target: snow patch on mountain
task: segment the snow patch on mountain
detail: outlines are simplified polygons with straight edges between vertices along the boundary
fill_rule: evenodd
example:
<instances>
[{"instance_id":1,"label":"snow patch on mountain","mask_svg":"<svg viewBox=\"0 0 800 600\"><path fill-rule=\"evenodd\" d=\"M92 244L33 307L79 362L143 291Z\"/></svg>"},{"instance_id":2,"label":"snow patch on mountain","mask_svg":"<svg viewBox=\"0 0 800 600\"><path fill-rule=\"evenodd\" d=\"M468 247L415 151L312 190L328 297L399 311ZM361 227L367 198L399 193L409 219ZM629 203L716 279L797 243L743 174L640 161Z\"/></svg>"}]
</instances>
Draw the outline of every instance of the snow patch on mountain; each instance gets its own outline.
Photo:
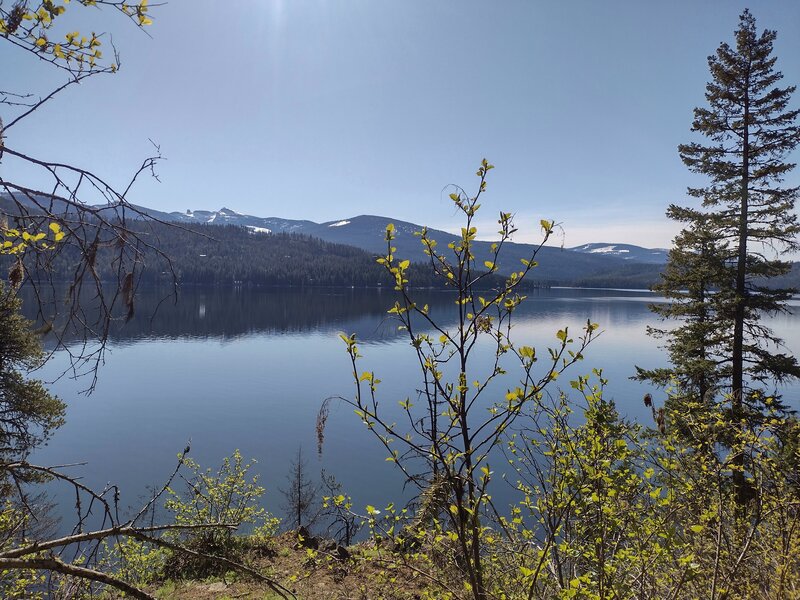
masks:
<instances>
[{"instance_id":1,"label":"snow patch on mountain","mask_svg":"<svg viewBox=\"0 0 800 600\"><path fill-rule=\"evenodd\" d=\"M667 260L668 251L664 249L650 249L628 244L590 243L572 248L570 250L582 253L593 254L619 258L632 262L641 262L651 264L665 264Z\"/></svg>"},{"instance_id":2,"label":"snow patch on mountain","mask_svg":"<svg viewBox=\"0 0 800 600\"><path fill-rule=\"evenodd\" d=\"M225 206L215 211L189 209L184 212L161 213L144 207L138 207L145 213L151 212L155 218L190 223L217 225L233 225L245 227L252 233L274 234L289 233L316 237L327 241L351 245L373 252L385 252L385 228L388 223L394 223L396 236L410 240L409 253L419 250L419 242L411 236L423 227L416 224L376 215L361 215L339 220L320 223L307 220L297 220L274 217L260 217L239 213ZM668 250L642 247L624 243L606 242L587 243L567 250L592 255L597 259L605 258L632 263L642 263L656 265L667 264ZM444 239L455 233L458 238L458 232L430 231Z\"/></svg>"},{"instance_id":3,"label":"snow patch on mountain","mask_svg":"<svg viewBox=\"0 0 800 600\"><path fill-rule=\"evenodd\" d=\"M590 253L629 253L630 251L626 249L617 249L617 247L613 245L609 245L611 246L607 246L596 248L586 250Z\"/></svg>"}]
</instances>

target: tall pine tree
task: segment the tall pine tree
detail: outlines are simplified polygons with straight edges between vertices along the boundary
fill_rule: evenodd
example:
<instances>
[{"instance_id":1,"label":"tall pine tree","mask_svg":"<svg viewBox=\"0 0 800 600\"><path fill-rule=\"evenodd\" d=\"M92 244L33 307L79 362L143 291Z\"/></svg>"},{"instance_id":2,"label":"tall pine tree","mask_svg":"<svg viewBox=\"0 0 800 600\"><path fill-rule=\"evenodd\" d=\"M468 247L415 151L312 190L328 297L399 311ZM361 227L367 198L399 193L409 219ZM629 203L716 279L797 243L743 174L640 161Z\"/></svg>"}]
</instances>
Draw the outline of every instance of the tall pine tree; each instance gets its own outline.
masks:
<instances>
[{"instance_id":1,"label":"tall pine tree","mask_svg":"<svg viewBox=\"0 0 800 600\"><path fill-rule=\"evenodd\" d=\"M664 331L673 369L639 372L639 376L662 384L669 373L678 384L678 397L693 397L702 404L714 396L729 402L728 419L736 429L761 418L765 403L773 402L775 384L800 376L797 360L781 351L780 339L762 322L761 316L785 310L785 302L795 290L768 288L768 279L786 273L791 265L781 257L800 248L795 237L800 229L794 210L799 188L784 186L784 177L796 166L785 159L800 143L799 111L788 108L795 86L779 87L782 74L774 69L776 57L772 56L776 32L767 30L758 35L753 15L745 9L735 34L735 47L723 42L708 60L712 80L706 86L707 107L695 108L692 129L706 140L679 146L680 157L690 170L709 178L707 186L688 189L689 195L703 201L700 211L672 206L667 215L688 225L675 241L666 272L658 289L675 302L674 306L656 310L664 316L682 318L683 324L671 332ZM733 451L734 485L741 501L745 495L745 456L740 447Z\"/></svg>"},{"instance_id":2,"label":"tall pine tree","mask_svg":"<svg viewBox=\"0 0 800 600\"><path fill-rule=\"evenodd\" d=\"M649 381L670 390L666 408L671 427L676 427L684 439L704 443L704 418L708 407L716 402L717 390L726 377L730 378L730 369L725 367L725 357L730 355L730 339L726 332L732 327L731 320L720 314L712 301L726 270L724 249L710 227L707 215L702 211L672 205L667 212L669 217L685 224L685 229L676 237L660 282L652 288L670 301L651 305L650 309L664 319L682 320L682 326L675 328L648 327L648 334L659 339L666 339L670 364L668 368L646 369L637 366L636 379Z\"/></svg>"}]
</instances>

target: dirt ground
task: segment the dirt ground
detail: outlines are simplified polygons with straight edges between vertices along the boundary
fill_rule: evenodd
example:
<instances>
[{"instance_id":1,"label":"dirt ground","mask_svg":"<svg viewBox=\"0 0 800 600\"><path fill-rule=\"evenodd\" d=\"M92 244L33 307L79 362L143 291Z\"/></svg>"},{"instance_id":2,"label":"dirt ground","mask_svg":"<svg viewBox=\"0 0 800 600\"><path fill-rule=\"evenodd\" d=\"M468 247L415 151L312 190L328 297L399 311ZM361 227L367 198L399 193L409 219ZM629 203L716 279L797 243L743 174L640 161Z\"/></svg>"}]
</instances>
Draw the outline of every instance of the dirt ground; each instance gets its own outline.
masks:
<instances>
[{"instance_id":1,"label":"dirt ground","mask_svg":"<svg viewBox=\"0 0 800 600\"><path fill-rule=\"evenodd\" d=\"M285 533L275 539L273 547L268 555L257 558L254 567L292 592L297 599L330 600L410 600L439 597L441 594L426 593L427 581L424 575L411 566L397 565L395 560L381 560L386 555L368 544L350 548L351 557L343 559L333 553L313 552L299 546L295 533ZM228 577L208 581L168 582L148 590L161 600L225 600L242 599L274 600L282 597L265 583L232 573Z\"/></svg>"}]
</instances>

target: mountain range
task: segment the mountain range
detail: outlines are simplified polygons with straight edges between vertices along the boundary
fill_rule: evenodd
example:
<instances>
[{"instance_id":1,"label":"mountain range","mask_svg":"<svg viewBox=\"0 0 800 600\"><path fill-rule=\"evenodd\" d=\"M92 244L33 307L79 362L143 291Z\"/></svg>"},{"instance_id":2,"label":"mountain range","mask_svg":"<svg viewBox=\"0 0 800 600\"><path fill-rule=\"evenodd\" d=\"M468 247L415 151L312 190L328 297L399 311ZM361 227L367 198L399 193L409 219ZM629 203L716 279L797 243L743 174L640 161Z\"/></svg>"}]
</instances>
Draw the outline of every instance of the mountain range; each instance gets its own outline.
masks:
<instances>
[{"instance_id":1,"label":"mountain range","mask_svg":"<svg viewBox=\"0 0 800 600\"><path fill-rule=\"evenodd\" d=\"M396 237L393 243L396 257L418 263L428 261L418 236L414 234L422 229L420 225L383 216L365 215L319 223L313 221L246 215L224 207L216 211L190 210L183 212L166 212L134 204L135 211L125 211L128 218L137 214L166 223L178 223L193 228L202 226L205 235L213 236L216 226L237 226L263 237L264 254L272 253L273 249L265 249L268 244L276 245L281 234L291 234L314 238L330 244L355 247L373 256L386 254L385 230L388 223L394 223ZM539 266L528 276L535 281L550 285L569 285L595 287L648 287L657 281L660 268L653 268L666 263L667 251L663 249L649 249L627 244L601 242L586 244L572 248L542 247L535 256ZM530 260L537 248L533 245L506 242L497 264L499 273L505 275L522 268L522 260ZM478 266L492 258L491 241L478 241L473 245ZM428 234L439 243L439 250L446 250L447 244L459 240L459 236L444 231L431 229ZM0 211L11 216L19 210L7 194L0 194ZM99 212L119 210L117 207L98 207ZM248 245L248 252L259 251L257 245ZM213 259L214 249L209 247L207 259ZM35 212L35 206L25 207ZM63 207L67 213L74 209Z\"/></svg>"},{"instance_id":2,"label":"mountain range","mask_svg":"<svg viewBox=\"0 0 800 600\"><path fill-rule=\"evenodd\" d=\"M307 220L294 220L275 217L259 217L241 214L224 207L217 211L193 210L166 213L142 207L138 207L152 216L161 220L187 223L222 224L244 226L255 232L270 233L298 233L334 242L345 243L371 251L378 251L376 245L375 226L380 227L377 238L380 242L386 223L394 223L398 230L410 234L423 228L419 225L385 217L370 215L362 215L346 219L318 223ZM570 251L620 258L628 261L652 264L666 264L668 250L659 248L650 249L628 244L604 243L591 243L564 249ZM430 230L435 239L456 239L454 235L438 230Z\"/></svg>"},{"instance_id":3,"label":"mountain range","mask_svg":"<svg viewBox=\"0 0 800 600\"><path fill-rule=\"evenodd\" d=\"M294 220L275 217L263 217L241 214L224 207L217 211L191 210L184 212L164 212L142 207L136 208L158 220L185 224L232 225L244 227L255 233L290 233L313 237L332 243L353 246L374 254L386 254L385 230L388 223L394 224L396 237L392 245L397 248L396 255L414 262L428 261L418 237L413 234L422 229L422 225L381 216L363 215L320 223L307 220ZM593 243L570 248L546 246L540 249L536 259L539 265L532 275L536 280L573 285L593 285L648 286L656 280L659 271L652 266L666 264L667 249L649 249L628 244L606 243ZM497 264L499 272L505 274L522 267L521 259L530 259L535 249L531 244L506 243ZM436 239L440 248L446 248L448 243L457 241L459 237L446 231L429 230L430 237ZM491 241L477 241L474 246L479 265L491 257Z\"/></svg>"},{"instance_id":4,"label":"mountain range","mask_svg":"<svg viewBox=\"0 0 800 600\"><path fill-rule=\"evenodd\" d=\"M314 270L315 275L306 277L308 283L319 286L326 277L338 285L351 279L360 284L373 280L372 270L367 274L364 264L374 264L374 256L386 254L385 230L388 223L394 223L396 238L392 243L397 258L420 264L428 261L416 232L422 229L420 225L383 216L363 215L319 223L313 221L246 215L224 207L216 211L200 210L168 212L135 205L125 213L128 218L149 219L166 224L179 223L187 230L179 235L181 244L172 249L183 257L184 282L208 281L208 272L213 272L213 283L224 284L225 265L238 265L233 281L269 282L297 284L298 272ZM596 287L647 288L658 281L662 265L667 262L668 250L609 242L596 242L569 248L546 246L539 249L536 258L538 265L528 277L534 284ZM499 273L506 275L521 268L522 262L531 258L537 247L529 244L506 243L497 264ZM800 263L794 263L791 273L768 281L769 286L800 288ZM491 241L476 241L474 251L478 266L491 259ZM439 249L446 251L447 245L460 237L441 230L429 229L429 236L437 241ZM13 217L20 210L8 194L0 193L0 213ZM293 254L276 266L271 264L281 253L281 245L293 245ZM207 242L195 257L192 253L199 244L192 239L192 231L201 231ZM99 206L94 209L111 219L120 210L117 206ZM54 204L51 209L54 213L74 211L71 207ZM35 213L39 209L24 199L25 210ZM228 232L236 230L253 234L244 238ZM304 253L298 246L304 238L310 246ZM237 240L232 246L224 247L222 240ZM361 276L346 275L358 268L363 272ZM280 268L282 276L275 278L275 268ZM417 270L418 276L424 281L423 270ZM213 269L202 266L214 262ZM167 240L177 233L163 236Z\"/></svg>"}]
</instances>

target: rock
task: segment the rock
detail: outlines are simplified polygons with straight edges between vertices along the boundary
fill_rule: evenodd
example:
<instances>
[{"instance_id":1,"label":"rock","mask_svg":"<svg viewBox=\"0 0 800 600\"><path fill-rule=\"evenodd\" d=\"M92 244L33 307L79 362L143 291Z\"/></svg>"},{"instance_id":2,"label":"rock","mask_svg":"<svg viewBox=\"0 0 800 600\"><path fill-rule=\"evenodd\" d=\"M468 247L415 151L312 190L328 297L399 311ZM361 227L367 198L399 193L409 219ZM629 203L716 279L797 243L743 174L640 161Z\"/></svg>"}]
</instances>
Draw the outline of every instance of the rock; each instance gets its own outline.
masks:
<instances>
[{"instance_id":1,"label":"rock","mask_svg":"<svg viewBox=\"0 0 800 600\"><path fill-rule=\"evenodd\" d=\"M320 542L319 550L329 554L339 560L346 560L350 558L350 552L346 547L339 545L335 540L327 539Z\"/></svg>"},{"instance_id":2,"label":"rock","mask_svg":"<svg viewBox=\"0 0 800 600\"><path fill-rule=\"evenodd\" d=\"M301 526L297 531L298 541L301 547L307 548L315 550L319 548L319 544L320 542L319 538L314 537L310 532L305 526Z\"/></svg>"},{"instance_id":3,"label":"rock","mask_svg":"<svg viewBox=\"0 0 800 600\"><path fill-rule=\"evenodd\" d=\"M348 549L340 545L334 539L326 539L314 536L310 532L304 525L297 530L298 545L301 547L316 550L330 555L339 560L346 560L350 558L350 553Z\"/></svg>"}]
</instances>

